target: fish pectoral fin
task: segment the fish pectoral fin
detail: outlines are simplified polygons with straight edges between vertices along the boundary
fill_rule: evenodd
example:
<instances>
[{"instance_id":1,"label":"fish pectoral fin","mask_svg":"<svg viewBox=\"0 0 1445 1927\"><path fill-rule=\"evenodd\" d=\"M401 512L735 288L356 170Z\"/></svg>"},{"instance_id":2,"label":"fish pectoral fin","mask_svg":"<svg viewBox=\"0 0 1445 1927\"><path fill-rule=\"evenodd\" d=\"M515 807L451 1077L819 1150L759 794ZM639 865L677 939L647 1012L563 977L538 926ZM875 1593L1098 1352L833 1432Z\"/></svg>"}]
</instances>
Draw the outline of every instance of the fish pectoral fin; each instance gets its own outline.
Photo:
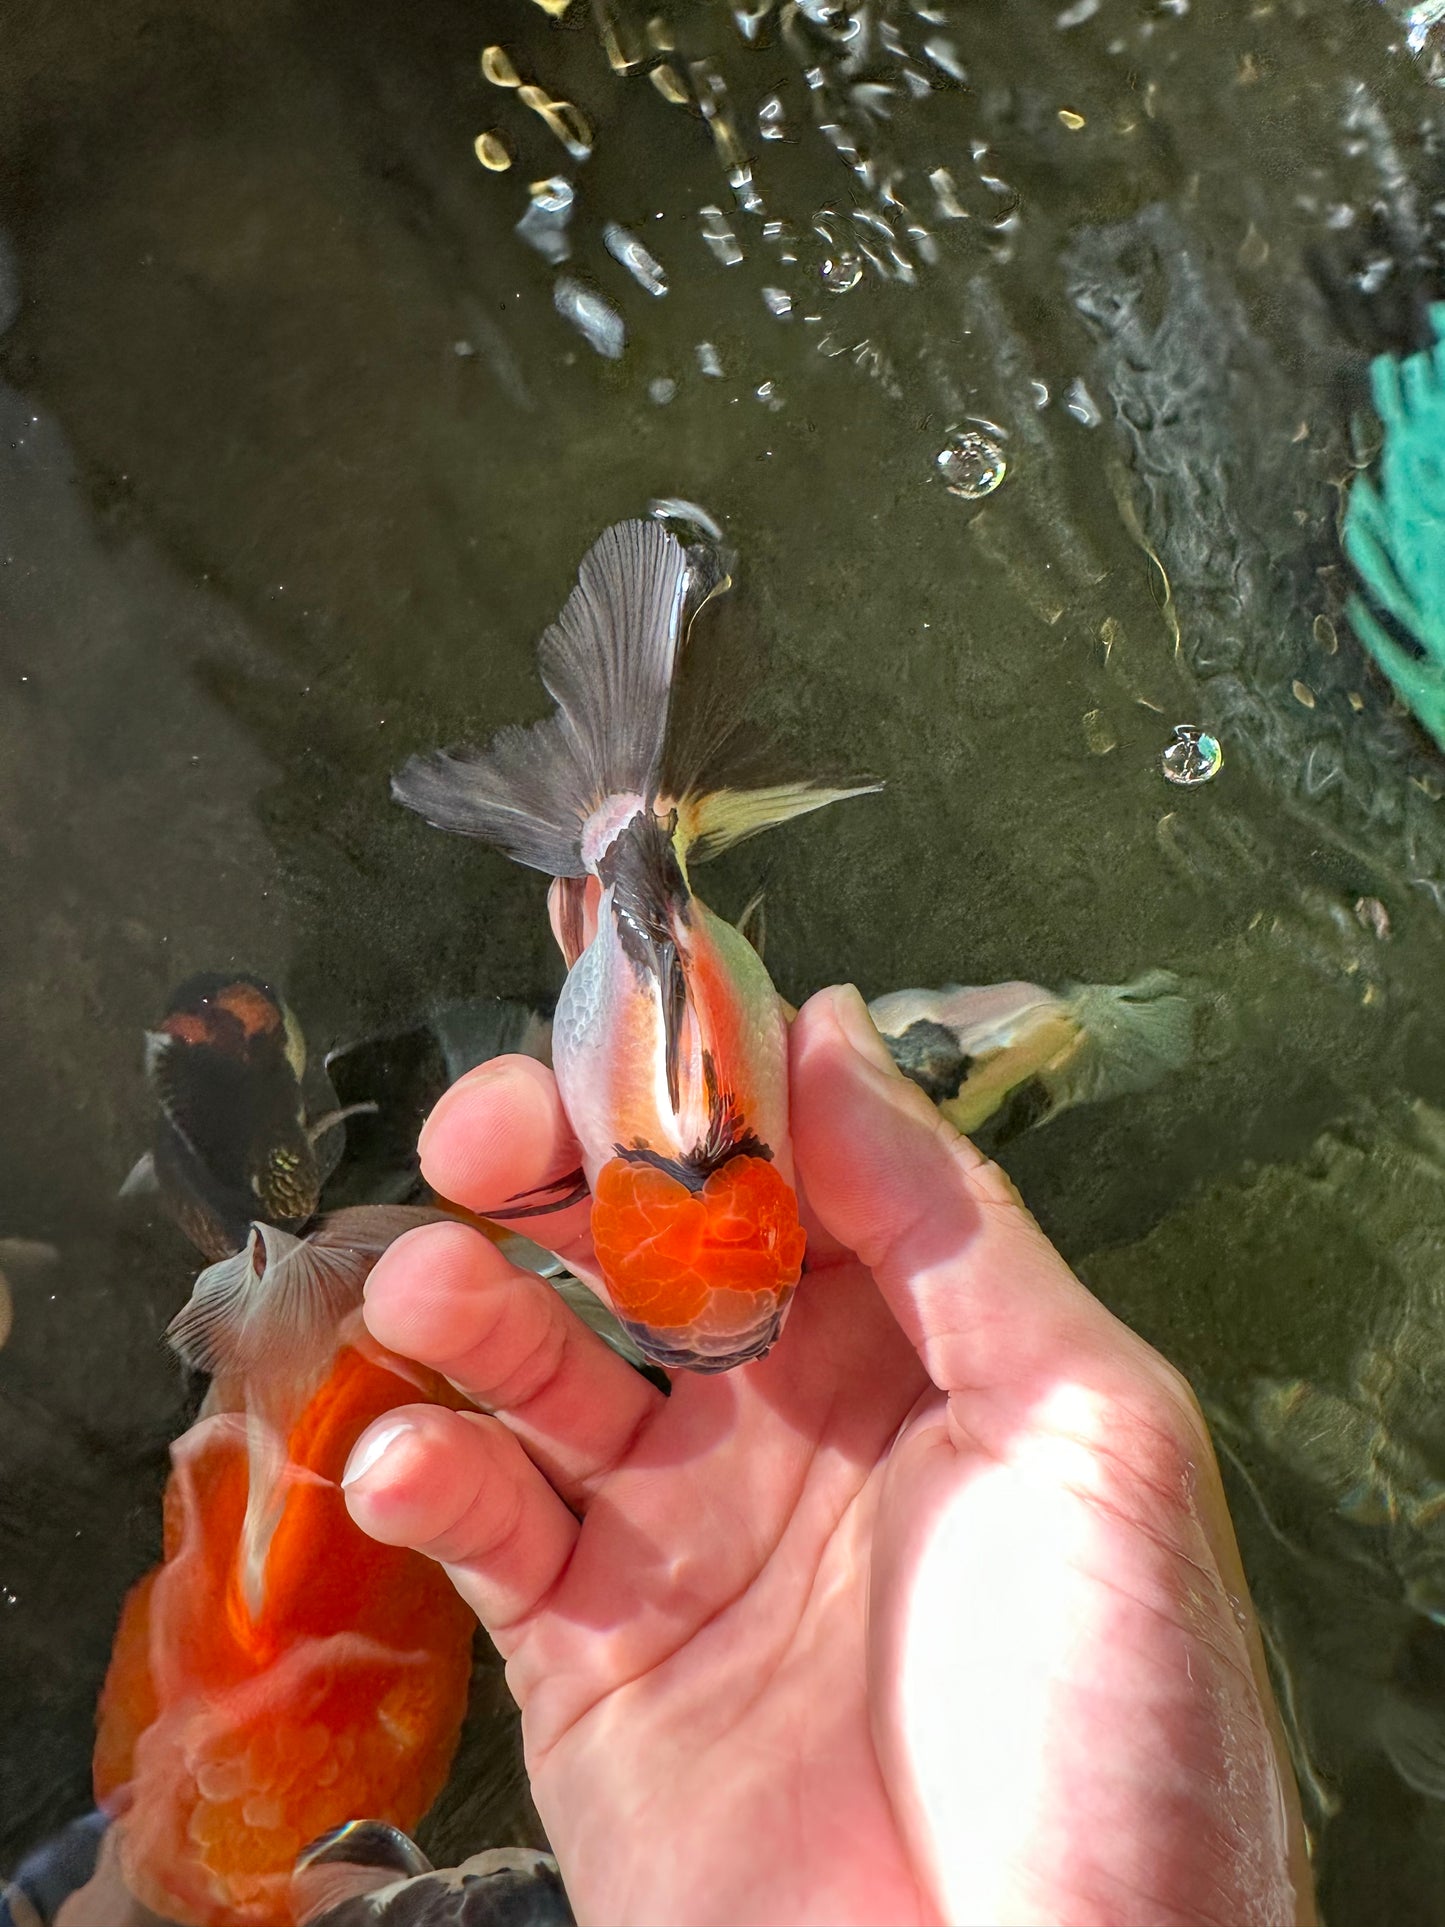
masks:
<instances>
[{"instance_id":1,"label":"fish pectoral fin","mask_svg":"<svg viewBox=\"0 0 1445 1927\"><path fill-rule=\"evenodd\" d=\"M370 1116L378 1114L379 1106L375 1100L362 1100L331 1110L314 1120L308 1120L305 1133L313 1147L325 1136L344 1123L346 1119L355 1116Z\"/></svg>"},{"instance_id":2,"label":"fish pectoral fin","mask_svg":"<svg viewBox=\"0 0 1445 1927\"><path fill-rule=\"evenodd\" d=\"M190 1366L214 1376L250 1376L264 1366L268 1373L303 1374L317 1367L334 1348L341 1319L361 1305L366 1279L380 1254L403 1232L443 1215L421 1207L363 1206L333 1212L303 1239L264 1223L253 1223L245 1248L203 1270L187 1304L168 1327L167 1336L174 1349Z\"/></svg>"},{"instance_id":3,"label":"fish pectoral fin","mask_svg":"<svg viewBox=\"0 0 1445 1927\"><path fill-rule=\"evenodd\" d=\"M735 926L740 934L746 939L760 959L764 958L766 938L766 890L760 887L748 901L739 915Z\"/></svg>"},{"instance_id":4,"label":"fish pectoral fin","mask_svg":"<svg viewBox=\"0 0 1445 1927\"><path fill-rule=\"evenodd\" d=\"M639 1370L646 1366L647 1360L640 1348L611 1311L587 1285L569 1274L553 1280L554 1287L571 1310L616 1353Z\"/></svg>"},{"instance_id":5,"label":"fish pectoral fin","mask_svg":"<svg viewBox=\"0 0 1445 1927\"><path fill-rule=\"evenodd\" d=\"M323 1920L345 1902L433 1872L432 1863L410 1837L392 1824L381 1820L358 1820L335 1827L302 1849L292 1874L292 1899L299 1911L300 1927Z\"/></svg>"},{"instance_id":6,"label":"fish pectoral fin","mask_svg":"<svg viewBox=\"0 0 1445 1927\"><path fill-rule=\"evenodd\" d=\"M870 780L840 787L808 782L787 783L745 790L718 789L683 797L675 805L678 817L678 839L690 860L703 862L753 835L836 802L882 790L882 782Z\"/></svg>"},{"instance_id":7,"label":"fish pectoral fin","mask_svg":"<svg viewBox=\"0 0 1445 1927\"><path fill-rule=\"evenodd\" d=\"M116 1193L117 1198L123 1200L154 1196L159 1190L153 1152L147 1151L134 1164Z\"/></svg>"}]
</instances>

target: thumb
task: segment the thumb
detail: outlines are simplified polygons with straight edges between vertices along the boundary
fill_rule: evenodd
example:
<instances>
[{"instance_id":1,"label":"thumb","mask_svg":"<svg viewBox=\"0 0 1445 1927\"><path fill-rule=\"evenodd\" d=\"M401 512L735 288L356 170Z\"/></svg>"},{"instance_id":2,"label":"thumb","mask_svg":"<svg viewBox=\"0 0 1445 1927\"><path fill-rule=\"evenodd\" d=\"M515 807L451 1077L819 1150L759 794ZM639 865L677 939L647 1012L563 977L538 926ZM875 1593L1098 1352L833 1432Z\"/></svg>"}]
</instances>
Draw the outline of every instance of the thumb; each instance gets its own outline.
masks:
<instances>
[{"instance_id":1,"label":"thumb","mask_svg":"<svg viewBox=\"0 0 1445 1927\"><path fill-rule=\"evenodd\" d=\"M819 992L804 1006L790 1030L791 1129L801 1183L820 1225L868 1267L934 1383L946 1391L1026 1381L1066 1353L1076 1366L1082 1351L1145 1348L1080 1285L1019 1199L1005 1173L950 1127L918 1088L898 1073L856 989L844 986Z\"/></svg>"}]
</instances>

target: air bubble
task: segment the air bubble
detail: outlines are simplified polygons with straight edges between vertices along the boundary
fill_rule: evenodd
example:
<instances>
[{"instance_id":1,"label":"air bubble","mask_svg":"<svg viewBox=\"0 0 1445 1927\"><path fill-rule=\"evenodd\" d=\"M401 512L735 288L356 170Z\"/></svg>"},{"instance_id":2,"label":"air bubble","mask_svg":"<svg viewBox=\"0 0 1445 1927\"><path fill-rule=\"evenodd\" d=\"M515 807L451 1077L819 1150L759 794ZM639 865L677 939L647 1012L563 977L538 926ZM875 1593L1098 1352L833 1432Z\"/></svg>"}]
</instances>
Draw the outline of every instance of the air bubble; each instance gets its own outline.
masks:
<instances>
[{"instance_id":1,"label":"air bubble","mask_svg":"<svg viewBox=\"0 0 1445 1927\"><path fill-rule=\"evenodd\" d=\"M946 442L935 458L935 468L950 493L966 500L979 500L991 494L1002 484L1007 472L1007 460L998 439L979 427L957 427L949 430Z\"/></svg>"},{"instance_id":2,"label":"air bubble","mask_svg":"<svg viewBox=\"0 0 1445 1927\"><path fill-rule=\"evenodd\" d=\"M1091 429L1099 426L1103 419L1102 413L1081 378L1076 378L1068 389L1064 398L1067 411L1073 418L1084 426Z\"/></svg>"},{"instance_id":3,"label":"air bubble","mask_svg":"<svg viewBox=\"0 0 1445 1927\"><path fill-rule=\"evenodd\" d=\"M604 297L571 276L560 276L554 287L554 304L559 314L569 321L600 356L615 360L621 358L627 336L622 318Z\"/></svg>"},{"instance_id":4,"label":"air bubble","mask_svg":"<svg viewBox=\"0 0 1445 1927\"><path fill-rule=\"evenodd\" d=\"M571 249L566 231L575 203L575 190L572 183L564 177L552 177L532 184L529 189L530 205L516 226L517 235L555 266L568 259Z\"/></svg>"},{"instance_id":5,"label":"air bubble","mask_svg":"<svg viewBox=\"0 0 1445 1927\"><path fill-rule=\"evenodd\" d=\"M632 276L645 291L656 297L663 297L669 289L664 270L642 243L615 222L609 222L603 228L603 241L608 251Z\"/></svg>"},{"instance_id":6,"label":"air bubble","mask_svg":"<svg viewBox=\"0 0 1445 1927\"><path fill-rule=\"evenodd\" d=\"M479 161L488 171L499 172L507 170L512 164L512 155L503 135L494 131L486 131L476 137L474 150Z\"/></svg>"},{"instance_id":7,"label":"air bubble","mask_svg":"<svg viewBox=\"0 0 1445 1927\"><path fill-rule=\"evenodd\" d=\"M846 294L857 286L863 275L863 259L857 251L844 247L835 247L825 255L819 265L819 277L825 289L836 295Z\"/></svg>"},{"instance_id":8,"label":"air bubble","mask_svg":"<svg viewBox=\"0 0 1445 1927\"><path fill-rule=\"evenodd\" d=\"M757 116L759 131L762 140L779 141L787 138L783 104L779 96L773 95L766 98L759 106Z\"/></svg>"},{"instance_id":9,"label":"air bubble","mask_svg":"<svg viewBox=\"0 0 1445 1927\"><path fill-rule=\"evenodd\" d=\"M732 266L744 261L744 252L720 208L709 205L700 210L703 240L716 259L724 266Z\"/></svg>"},{"instance_id":10,"label":"air bubble","mask_svg":"<svg viewBox=\"0 0 1445 1927\"><path fill-rule=\"evenodd\" d=\"M1175 725L1172 742L1164 750L1161 760L1164 777L1172 784L1183 787L1195 787L1210 781L1218 774L1223 762L1223 749L1217 738L1200 726L1193 724Z\"/></svg>"}]
</instances>

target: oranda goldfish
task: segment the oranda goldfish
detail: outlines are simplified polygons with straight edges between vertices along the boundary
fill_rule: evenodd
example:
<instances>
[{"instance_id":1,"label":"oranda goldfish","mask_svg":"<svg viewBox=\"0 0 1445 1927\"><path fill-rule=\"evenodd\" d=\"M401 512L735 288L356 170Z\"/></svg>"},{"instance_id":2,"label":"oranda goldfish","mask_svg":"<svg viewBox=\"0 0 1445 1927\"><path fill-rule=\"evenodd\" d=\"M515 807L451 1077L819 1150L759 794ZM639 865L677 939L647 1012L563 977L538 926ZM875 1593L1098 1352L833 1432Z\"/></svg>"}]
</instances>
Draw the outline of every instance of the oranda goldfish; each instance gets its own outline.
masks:
<instances>
[{"instance_id":1,"label":"oranda goldfish","mask_svg":"<svg viewBox=\"0 0 1445 1927\"><path fill-rule=\"evenodd\" d=\"M466 1704L474 1621L441 1569L416 1553L375 1543L351 1524L338 1483L355 1438L385 1411L420 1398L458 1402L441 1381L382 1351L364 1333L356 1307L370 1266L395 1235L434 1214L377 1206L334 1213L305 1241L257 1224L244 1251L202 1273L191 1302L172 1327L173 1342L191 1362L216 1374L201 1420L173 1446L161 1565L136 1584L125 1604L101 1701L94 1768L97 1801L117 1819L124 1881L141 1903L188 1927L289 1927L292 1864L303 1845L361 1812L413 1827L444 1783Z\"/></svg>"},{"instance_id":2,"label":"oranda goldfish","mask_svg":"<svg viewBox=\"0 0 1445 1927\"><path fill-rule=\"evenodd\" d=\"M554 878L554 922L569 970L554 1016L552 1051L559 1092L583 1152L573 1196L591 1190L593 1239L603 1288L617 1317L649 1358L661 1365L715 1373L764 1354L775 1340L801 1271L805 1245L793 1184L783 1008L756 950L693 893L688 867L760 830L873 785L836 789L802 783L745 792L714 788L668 766L674 676L693 615L718 585L717 572L656 521L628 521L605 531L582 562L577 586L539 646L539 666L557 713L536 725L502 730L487 749L413 758L394 781L395 796L438 826L483 838Z\"/></svg>"},{"instance_id":3,"label":"oranda goldfish","mask_svg":"<svg viewBox=\"0 0 1445 1927\"><path fill-rule=\"evenodd\" d=\"M873 1000L868 1009L901 1071L924 1090L956 1128L965 1133L978 1129L1023 1085L1037 1084L1045 1100L1039 1123L1078 1103L1144 1090L1188 1058L1195 1013L1179 979L1165 971L1152 971L1129 985L1076 985L1059 995L1027 982L893 992Z\"/></svg>"},{"instance_id":4,"label":"oranda goldfish","mask_svg":"<svg viewBox=\"0 0 1445 1927\"><path fill-rule=\"evenodd\" d=\"M153 1187L186 1236L209 1258L219 1259L244 1245L253 1219L296 1231L317 1209L323 1174L315 1148L319 1137L340 1119L337 1112L308 1123L301 1085L307 1050L299 1023L274 989L257 976L204 973L189 979L176 990L158 1027L146 1033L145 1070L159 1109L154 1146L126 1180L127 1193Z\"/></svg>"}]
</instances>

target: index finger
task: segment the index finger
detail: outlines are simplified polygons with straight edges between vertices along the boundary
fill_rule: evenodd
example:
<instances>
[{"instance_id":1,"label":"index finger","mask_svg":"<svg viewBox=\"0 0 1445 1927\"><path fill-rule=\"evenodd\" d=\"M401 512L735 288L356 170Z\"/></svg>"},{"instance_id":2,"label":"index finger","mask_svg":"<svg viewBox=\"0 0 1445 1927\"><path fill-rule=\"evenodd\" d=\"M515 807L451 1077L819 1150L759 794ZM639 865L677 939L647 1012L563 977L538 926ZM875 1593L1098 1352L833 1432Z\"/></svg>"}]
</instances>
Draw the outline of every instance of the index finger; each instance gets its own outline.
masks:
<instances>
[{"instance_id":1,"label":"index finger","mask_svg":"<svg viewBox=\"0 0 1445 1927\"><path fill-rule=\"evenodd\" d=\"M581 1152L568 1121L552 1073L530 1057L511 1055L493 1059L465 1075L442 1096L425 1122L418 1145L425 1180L442 1198L519 1233L559 1255L580 1276L595 1277L590 1230L590 1205L586 1198L551 1209L581 1178Z\"/></svg>"}]
</instances>

